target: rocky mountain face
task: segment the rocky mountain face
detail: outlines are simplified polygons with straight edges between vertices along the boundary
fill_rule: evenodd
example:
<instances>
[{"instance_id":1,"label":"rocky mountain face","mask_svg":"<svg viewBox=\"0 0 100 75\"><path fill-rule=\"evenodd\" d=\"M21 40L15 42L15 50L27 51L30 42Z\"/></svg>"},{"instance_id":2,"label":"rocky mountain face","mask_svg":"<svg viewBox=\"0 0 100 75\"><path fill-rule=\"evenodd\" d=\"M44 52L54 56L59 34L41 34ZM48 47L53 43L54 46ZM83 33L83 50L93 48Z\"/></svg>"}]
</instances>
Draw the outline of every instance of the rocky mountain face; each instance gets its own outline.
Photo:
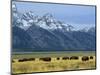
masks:
<instances>
[{"instance_id":1,"label":"rocky mountain face","mask_svg":"<svg viewBox=\"0 0 100 75\"><path fill-rule=\"evenodd\" d=\"M88 31L83 31L79 30L75 31L75 29L73 30L74 27L73 26L66 23L66 24L54 18L53 15L48 13L43 15L44 16L35 15L34 12L30 11L31 12L27 12L23 14L22 14L18 12L16 6L14 5L13 4L12 11L13 9L12 14L13 12L12 17L12 29L13 27L12 35L13 43L12 45L13 49L19 49L14 51L18 52L21 51L27 51L25 52L32 51L36 51L40 50L41 51L45 50L47 51L52 50L56 51L67 50L95 50L96 48L95 43L96 45L96 42L95 27L89 28Z\"/></svg>"}]
</instances>

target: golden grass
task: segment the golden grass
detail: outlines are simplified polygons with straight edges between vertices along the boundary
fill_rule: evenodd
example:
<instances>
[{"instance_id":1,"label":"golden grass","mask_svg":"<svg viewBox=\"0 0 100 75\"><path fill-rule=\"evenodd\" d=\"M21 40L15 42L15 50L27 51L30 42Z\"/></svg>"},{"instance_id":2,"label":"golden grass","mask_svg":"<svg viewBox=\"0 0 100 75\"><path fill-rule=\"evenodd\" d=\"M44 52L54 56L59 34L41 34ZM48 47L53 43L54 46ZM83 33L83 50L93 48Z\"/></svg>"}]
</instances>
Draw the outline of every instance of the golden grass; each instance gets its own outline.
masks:
<instances>
[{"instance_id":1,"label":"golden grass","mask_svg":"<svg viewBox=\"0 0 100 75\"><path fill-rule=\"evenodd\" d=\"M36 61L30 61L22 62L18 62L17 59L13 59L17 62L13 63L12 64L12 72L13 74L20 73L26 73L37 72L41 72L56 71L71 70L87 69L95 69L95 59L90 60L88 61L84 61L84 63L81 59L77 60L55 60L55 58L52 58L52 61L50 62L39 61L37 57Z\"/></svg>"}]
</instances>

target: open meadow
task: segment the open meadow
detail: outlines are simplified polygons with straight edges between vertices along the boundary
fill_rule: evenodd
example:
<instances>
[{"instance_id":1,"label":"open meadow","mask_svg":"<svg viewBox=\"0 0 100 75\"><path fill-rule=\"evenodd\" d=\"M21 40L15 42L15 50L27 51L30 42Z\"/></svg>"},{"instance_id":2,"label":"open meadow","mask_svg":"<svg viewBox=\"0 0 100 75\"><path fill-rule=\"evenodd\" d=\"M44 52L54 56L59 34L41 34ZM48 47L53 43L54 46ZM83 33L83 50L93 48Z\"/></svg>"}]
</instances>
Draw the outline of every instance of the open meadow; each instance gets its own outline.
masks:
<instances>
[{"instance_id":1,"label":"open meadow","mask_svg":"<svg viewBox=\"0 0 100 75\"><path fill-rule=\"evenodd\" d=\"M79 51L74 52L68 51L64 51L66 52L42 52L22 53L18 54L20 53L13 53L12 58L12 73L14 74L25 73L29 73L44 72L59 71L63 71L76 70L91 69L95 69L96 67L95 51L85 51L87 52Z\"/></svg>"}]
</instances>

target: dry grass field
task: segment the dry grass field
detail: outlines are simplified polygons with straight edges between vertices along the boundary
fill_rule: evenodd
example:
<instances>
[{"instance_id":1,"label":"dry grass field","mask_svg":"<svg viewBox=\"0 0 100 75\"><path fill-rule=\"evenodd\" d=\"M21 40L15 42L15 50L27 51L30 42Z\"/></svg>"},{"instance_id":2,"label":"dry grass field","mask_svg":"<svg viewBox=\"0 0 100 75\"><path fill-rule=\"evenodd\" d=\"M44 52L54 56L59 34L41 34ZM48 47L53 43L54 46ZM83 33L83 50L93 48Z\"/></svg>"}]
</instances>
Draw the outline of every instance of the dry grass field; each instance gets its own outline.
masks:
<instances>
[{"instance_id":1,"label":"dry grass field","mask_svg":"<svg viewBox=\"0 0 100 75\"><path fill-rule=\"evenodd\" d=\"M21 59L21 56L20 58L16 57L15 59L15 57L13 58L12 67L12 72L13 74L26 73L42 72L59 71L63 71L67 70L65 71L73 70L88 69L95 69L96 67L95 54L91 56L94 58L90 59L90 55L86 57L89 57L89 59L85 61L82 60L82 57L84 56L80 55L82 56L78 56L77 55L78 59L71 59L73 60L69 59L63 59L63 57L59 57L59 60L58 58L57 60L58 57L50 57L51 59L51 61L43 61L39 59L41 57L35 57L35 60L20 62L19 63L19 59ZM24 56L22 59L25 58ZM71 57L70 55L69 57ZM32 59L32 56L31 57Z\"/></svg>"}]
</instances>

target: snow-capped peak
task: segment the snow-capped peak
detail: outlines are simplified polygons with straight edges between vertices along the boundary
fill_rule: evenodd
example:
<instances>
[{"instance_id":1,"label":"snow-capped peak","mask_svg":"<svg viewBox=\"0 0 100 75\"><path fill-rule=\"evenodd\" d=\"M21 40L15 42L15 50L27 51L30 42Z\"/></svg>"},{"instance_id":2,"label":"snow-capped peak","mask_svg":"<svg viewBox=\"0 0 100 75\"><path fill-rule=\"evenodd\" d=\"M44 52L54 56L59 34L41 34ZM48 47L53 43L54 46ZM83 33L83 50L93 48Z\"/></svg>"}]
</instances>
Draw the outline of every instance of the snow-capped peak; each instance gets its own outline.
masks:
<instances>
[{"instance_id":1,"label":"snow-capped peak","mask_svg":"<svg viewBox=\"0 0 100 75\"><path fill-rule=\"evenodd\" d=\"M34 25L36 25L40 27L48 30L52 30L59 29L64 31L68 31L68 27L69 25L66 24L54 18L52 14L48 13L47 13L42 16L37 15L32 11L27 12L22 14L20 13L21 16L19 16L19 12L18 14L16 6L14 3L12 7L13 13L13 20L15 25L18 26L23 29L26 30L31 26ZM69 30L70 32L70 28L72 27L69 27Z\"/></svg>"}]
</instances>

